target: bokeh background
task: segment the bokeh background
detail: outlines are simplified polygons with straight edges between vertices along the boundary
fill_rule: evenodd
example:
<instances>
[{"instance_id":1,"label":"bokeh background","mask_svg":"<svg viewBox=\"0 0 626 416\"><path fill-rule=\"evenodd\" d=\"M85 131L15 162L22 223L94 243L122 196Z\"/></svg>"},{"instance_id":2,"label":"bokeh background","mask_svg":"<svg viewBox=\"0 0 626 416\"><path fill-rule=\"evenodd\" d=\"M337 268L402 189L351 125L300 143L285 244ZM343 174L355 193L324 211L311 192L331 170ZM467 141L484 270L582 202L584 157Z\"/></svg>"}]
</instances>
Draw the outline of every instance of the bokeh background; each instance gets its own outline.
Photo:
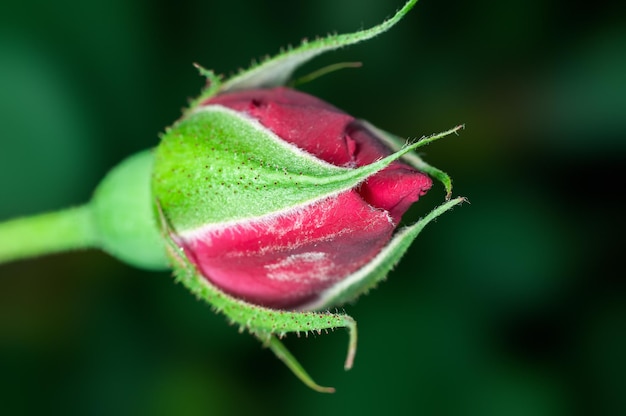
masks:
<instances>
[{"instance_id":1,"label":"bokeh background","mask_svg":"<svg viewBox=\"0 0 626 416\"><path fill-rule=\"evenodd\" d=\"M337 61L362 61L364 67L336 72L301 88L401 136L418 137L466 122L466 131L423 149L428 161L453 175L456 193L471 201L428 226L400 265L380 288L345 309L359 321L360 345L354 369L345 373L342 367L347 339L344 330L317 337L287 339L287 344L320 383L337 387L334 396L310 392L268 351L192 297L166 273L150 273L128 267L97 251L71 253L0 266L0 414L141 415L317 414L524 415L626 414L626 288L623 263L624 190L620 180L626 161L626 15L620 2L422 0L398 26L379 38L314 60L300 74ZM373 26L401 6L402 0L320 0L308 2L278 2L263 0L216 1L36 0L28 2L1 2L0 13L0 219L84 203L104 173L130 153L156 145L158 133L174 121L204 83L192 66L193 61L226 74L301 38ZM406 218L413 221L443 200L443 189L433 189Z\"/></svg>"}]
</instances>

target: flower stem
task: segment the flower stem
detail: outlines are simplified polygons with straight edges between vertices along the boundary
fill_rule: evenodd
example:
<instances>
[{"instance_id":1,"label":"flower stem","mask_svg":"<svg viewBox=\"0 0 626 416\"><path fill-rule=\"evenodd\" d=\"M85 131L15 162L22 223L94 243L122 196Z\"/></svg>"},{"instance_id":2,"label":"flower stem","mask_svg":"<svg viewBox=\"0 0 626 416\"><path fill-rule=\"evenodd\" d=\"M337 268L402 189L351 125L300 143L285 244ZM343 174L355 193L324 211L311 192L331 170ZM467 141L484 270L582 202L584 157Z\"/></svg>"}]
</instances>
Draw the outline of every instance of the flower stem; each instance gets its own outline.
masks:
<instances>
[{"instance_id":1,"label":"flower stem","mask_svg":"<svg viewBox=\"0 0 626 416\"><path fill-rule=\"evenodd\" d=\"M92 220L91 210L88 205L58 211L9 220L0 223L0 264L21 259L70 250L96 247L98 243L97 233Z\"/></svg>"}]
</instances>

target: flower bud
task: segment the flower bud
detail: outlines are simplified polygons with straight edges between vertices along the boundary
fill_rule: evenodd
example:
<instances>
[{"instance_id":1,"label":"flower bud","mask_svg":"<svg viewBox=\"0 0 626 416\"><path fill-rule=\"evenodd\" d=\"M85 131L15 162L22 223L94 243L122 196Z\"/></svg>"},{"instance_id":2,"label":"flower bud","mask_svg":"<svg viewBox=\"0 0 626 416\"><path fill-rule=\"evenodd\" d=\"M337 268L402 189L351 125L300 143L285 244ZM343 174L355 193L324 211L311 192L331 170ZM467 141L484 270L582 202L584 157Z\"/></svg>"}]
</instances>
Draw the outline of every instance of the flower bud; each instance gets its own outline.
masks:
<instances>
[{"instance_id":1,"label":"flower bud","mask_svg":"<svg viewBox=\"0 0 626 416\"><path fill-rule=\"evenodd\" d=\"M397 225L408 208L431 188L432 182L427 175L400 161L389 157L393 152L373 128L329 104L314 97L287 87L226 92L205 100L188 115L167 131L156 153L153 189L164 216L173 230L173 238L189 260L208 281L228 294L253 304L280 309L299 309L316 302L329 290L368 265L390 241Z\"/></svg>"}]
</instances>

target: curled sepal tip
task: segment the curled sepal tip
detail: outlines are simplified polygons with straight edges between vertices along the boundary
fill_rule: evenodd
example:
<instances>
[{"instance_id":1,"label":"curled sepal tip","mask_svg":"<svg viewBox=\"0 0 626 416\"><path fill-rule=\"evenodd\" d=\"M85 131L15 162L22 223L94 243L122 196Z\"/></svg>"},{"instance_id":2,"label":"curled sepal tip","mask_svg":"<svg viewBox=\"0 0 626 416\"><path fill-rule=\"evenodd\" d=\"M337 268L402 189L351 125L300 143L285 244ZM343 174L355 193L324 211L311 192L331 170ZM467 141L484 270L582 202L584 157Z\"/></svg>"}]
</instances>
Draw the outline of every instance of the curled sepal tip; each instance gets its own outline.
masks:
<instances>
[{"instance_id":1,"label":"curled sepal tip","mask_svg":"<svg viewBox=\"0 0 626 416\"><path fill-rule=\"evenodd\" d=\"M420 171L427 174L441 183L444 187L446 194L446 200L449 201L452 195L452 181L449 175L445 172L427 163L415 152L411 152L403 155L402 159ZM386 131L380 129L366 121L362 121L369 129L375 132L380 139L393 149L397 151L406 146L406 140ZM419 141L424 145L453 133L458 136L459 131L465 128L465 124L460 124L446 131L440 133L422 137Z\"/></svg>"},{"instance_id":2,"label":"curled sepal tip","mask_svg":"<svg viewBox=\"0 0 626 416\"><path fill-rule=\"evenodd\" d=\"M270 334L266 334L263 336L257 336L263 343L266 346L296 375L305 385L318 392L325 393L334 393L336 388L322 386L316 383L297 360L276 336Z\"/></svg>"},{"instance_id":3,"label":"curled sepal tip","mask_svg":"<svg viewBox=\"0 0 626 416\"><path fill-rule=\"evenodd\" d=\"M218 93L257 88L267 88L285 85L290 79L296 69L311 59L323 53L361 42L372 38L383 33L395 25L411 10L418 0L408 0L392 17L373 27L355 32L343 34L335 34L309 41L305 40L298 46L284 51L273 57L251 67L228 79L219 85L214 83L204 90L201 94L192 104L190 109L194 108L207 99Z\"/></svg>"}]
</instances>

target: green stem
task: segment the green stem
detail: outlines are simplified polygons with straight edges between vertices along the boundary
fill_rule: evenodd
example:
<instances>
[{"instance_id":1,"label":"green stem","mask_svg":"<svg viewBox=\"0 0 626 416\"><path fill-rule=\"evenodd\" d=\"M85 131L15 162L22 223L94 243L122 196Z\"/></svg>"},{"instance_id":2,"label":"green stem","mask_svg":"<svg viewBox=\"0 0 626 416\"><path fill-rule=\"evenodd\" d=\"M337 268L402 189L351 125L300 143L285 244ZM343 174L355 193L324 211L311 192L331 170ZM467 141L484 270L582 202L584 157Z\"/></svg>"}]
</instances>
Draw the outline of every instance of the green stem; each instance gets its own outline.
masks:
<instances>
[{"instance_id":1,"label":"green stem","mask_svg":"<svg viewBox=\"0 0 626 416\"><path fill-rule=\"evenodd\" d=\"M21 259L70 250L97 247L97 233L93 224L91 211L89 206L85 205L79 207L5 221L0 223L0 264Z\"/></svg>"}]
</instances>

